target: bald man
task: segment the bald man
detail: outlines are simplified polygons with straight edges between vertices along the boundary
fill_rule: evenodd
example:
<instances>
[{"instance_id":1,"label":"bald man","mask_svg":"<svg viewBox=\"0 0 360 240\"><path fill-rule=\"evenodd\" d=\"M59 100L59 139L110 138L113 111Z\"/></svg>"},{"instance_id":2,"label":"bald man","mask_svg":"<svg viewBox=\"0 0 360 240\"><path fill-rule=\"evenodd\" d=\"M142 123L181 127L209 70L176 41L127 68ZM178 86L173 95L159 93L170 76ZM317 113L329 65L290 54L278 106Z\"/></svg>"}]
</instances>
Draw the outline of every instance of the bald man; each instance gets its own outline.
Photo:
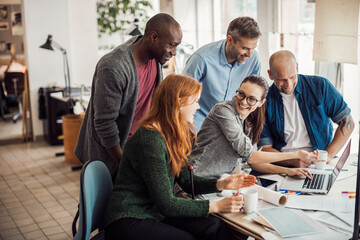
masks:
<instances>
[{"instance_id":1,"label":"bald man","mask_svg":"<svg viewBox=\"0 0 360 240\"><path fill-rule=\"evenodd\" d=\"M91 97L80 132L76 148L75 153L79 160L83 163L94 160L102 160L108 167L114 180L126 140L137 130L136 123L149 109L153 92L155 88L162 79L162 65L168 61L172 56L176 55L176 47L181 43L182 37L182 31L180 25L168 14L160 13L151 18L147 23L144 35L135 36L119 46L112 51L101 58L96 67L93 79Z\"/></svg>"},{"instance_id":2,"label":"bald man","mask_svg":"<svg viewBox=\"0 0 360 240\"><path fill-rule=\"evenodd\" d=\"M267 96L266 107L266 116L265 125L258 146L262 146L264 151L281 151L283 152L301 150L300 149L311 151L318 149L328 151L328 162L340 151L350 136L354 128L354 123L350 113L351 111L341 95L327 79L317 76L310 76L298 74L298 64L294 55L289 51L278 51L271 56L269 62L270 68L268 72L270 79L274 81ZM271 165L253 166L253 169L269 173L279 173L286 172L284 168L280 166ZM283 166L306 167L309 165L297 159L280 162ZM338 125L333 139L333 132L332 121Z\"/></svg>"}]
</instances>

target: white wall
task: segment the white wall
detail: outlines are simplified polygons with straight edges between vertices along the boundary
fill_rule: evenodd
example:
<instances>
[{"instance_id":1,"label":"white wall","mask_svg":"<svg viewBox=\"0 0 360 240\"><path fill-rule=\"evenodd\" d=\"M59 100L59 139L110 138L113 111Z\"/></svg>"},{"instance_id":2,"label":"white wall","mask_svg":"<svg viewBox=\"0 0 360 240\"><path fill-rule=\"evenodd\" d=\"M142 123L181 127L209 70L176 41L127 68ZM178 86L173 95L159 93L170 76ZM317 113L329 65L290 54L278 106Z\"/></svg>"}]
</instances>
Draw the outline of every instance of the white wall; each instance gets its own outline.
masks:
<instances>
[{"instance_id":1,"label":"white wall","mask_svg":"<svg viewBox=\"0 0 360 240\"><path fill-rule=\"evenodd\" d=\"M183 37L182 42L187 43L193 45L195 49L197 49L206 44L222 39L220 28L221 24L220 7L220 0L174 0L173 3L174 12L173 17L178 21L182 28L183 33Z\"/></svg>"},{"instance_id":2,"label":"white wall","mask_svg":"<svg viewBox=\"0 0 360 240\"><path fill-rule=\"evenodd\" d=\"M261 63L261 71L260 75L264 77L268 80L269 84L273 82L269 79L267 71L269 68L268 60L269 60L271 54L279 49L280 35L279 33L280 29L280 13L279 15L280 8L280 4L279 0L258 0L258 8L257 21L262 35L259 41L257 50L258 50L259 55Z\"/></svg>"},{"instance_id":3,"label":"white wall","mask_svg":"<svg viewBox=\"0 0 360 240\"><path fill-rule=\"evenodd\" d=\"M183 34L183 37L182 42L184 42L192 45L196 48L199 46L196 46L197 42L196 31L197 27L196 26L196 13L195 4L196 0L195 1L191 0L174 0L173 3L174 14L173 17L178 21L181 26Z\"/></svg>"},{"instance_id":4,"label":"white wall","mask_svg":"<svg viewBox=\"0 0 360 240\"><path fill-rule=\"evenodd\" d=\"M68 0L69 6L69 35L70 45L69 58L72 68L72 74L71 76L72 86L78 86L82 84L91 87L92 79L98 56L97 51L98 42L97 33L97 23L96 0Z\"/></svg>"},{"instance_id":5,"label":"white wall","mask_svg":"<svg viewBox=\"0 0 360 240\"><path fill-rule=\"evenodd\" d=\"M38 89L41 87L54 86L64 86L63 64L63 60L61 52L57 50L53 52L39 48L45 41L48 34L52 34L54 40L67 50L70 66L70 74L74 85L82 83L87 85L91 84L94 67L97 61L97 44L96 5L95 0L23 0L23 8L25 31L24 40L26 61L29 75L29 80L31 99L31 107L34 132L35 136L43 134L42 122L38 118Z\"/></svg>"},{"instance_id":6,"label":"white wall","mask_svg":"<svg viewBox=\"0 0 360 240\"><path fill-rule=\"evenodd\" d=\"M351 114L353 118L355 124L355 128L352 135L352 148L351 152L358 152L359 142L359 137L360 105L360 75L360 47L358 47L358 65L350 64L344 64L344 82L343 91L344 98L348 105L351 109ZM360 46L360 39L358 39L358 46ZM359 27L360 29L360 24Z\"/></svg>"}]
</instances>

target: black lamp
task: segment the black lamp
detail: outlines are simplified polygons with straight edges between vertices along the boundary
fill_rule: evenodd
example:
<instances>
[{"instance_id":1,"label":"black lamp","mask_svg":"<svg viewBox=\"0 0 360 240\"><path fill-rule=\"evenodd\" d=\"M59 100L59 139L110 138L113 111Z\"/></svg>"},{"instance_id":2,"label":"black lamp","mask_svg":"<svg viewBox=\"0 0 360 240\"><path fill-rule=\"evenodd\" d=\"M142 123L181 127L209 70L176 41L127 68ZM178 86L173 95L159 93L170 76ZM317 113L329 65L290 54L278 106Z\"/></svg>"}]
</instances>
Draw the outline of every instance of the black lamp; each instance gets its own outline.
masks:
<instances>
[{"instance_id":1,"label":"black lamp","mask_svg":"<svg viewBox=\"0 0 360 240\"><path fill-rule=\"evenodd\" d=\"M52 39L52 35L48 35L46 42L42 45L39 47L41 48L54 51L53 47L57 48L58 49L62 52L63 56L64 69L65 87L64 95L65 97L69 96L70 98L71 94L71 89L70 78L68 62L67 54L66 50L62 47L56 42Z\"/></svg>"},{"instance_id":2,"label":"black lamp","mask_svg":"<svg viewBox=\"0 0 360 240\"><path fill-rule=\"evenodd\" d=\"M133 23L133 27L132 25L128 30L127 28L126 34L129 35L133 36L140 35L141 33L138 27L139 21L139 19L135 18Z\"/></svg>"}]
</instances>

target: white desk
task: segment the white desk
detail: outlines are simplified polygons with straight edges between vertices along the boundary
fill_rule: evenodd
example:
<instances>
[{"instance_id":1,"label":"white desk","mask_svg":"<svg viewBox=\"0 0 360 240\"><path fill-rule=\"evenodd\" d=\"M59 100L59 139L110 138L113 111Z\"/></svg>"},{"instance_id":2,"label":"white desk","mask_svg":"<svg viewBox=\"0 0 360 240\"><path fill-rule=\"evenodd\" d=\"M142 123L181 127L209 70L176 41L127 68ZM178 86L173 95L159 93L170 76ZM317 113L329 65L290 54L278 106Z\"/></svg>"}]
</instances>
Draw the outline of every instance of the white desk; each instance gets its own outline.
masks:
<instances>
[{"instance_id":1,"label":"white desk","mask_svg":"<svg viewBox=\"0 0 360 240\"><path fill-rule=\"evenodd\" d=\"M228 213L226 214L214 214L218 217L222 219L227 223L228 223L231 228L241 233L252 237L256 239L263 239L262 234L267 231L265 228L255 222L244 219L247 215L243 213ZM336 196L340 196L342 191L356 191L356 175L355 175L348 178L335 182L330 191L327 195ZM344 169L348 169L352 171L357 171L357 167L349 164L354 161L358 162L357 161L357 154L351 154L344 165ZM335 166L338 159L334 159L329 165Z\"/></svg>"},{"instance_id":2,"label":"white desk","mask_svg":"<svg viewBox=\"0 0 360 240\"><path fill-rule=\"evenodd\" d=\"M74 113L74 114L79 115L83 112L87 110L86 109L90 101L90 92L86 92L78 89L79 88L74 88L71 97L72 98L63 96L63 92L54 92L50 94L51 97L58 100L66 103L71 104L71 108Z\"/></svg>"}]
</instances>

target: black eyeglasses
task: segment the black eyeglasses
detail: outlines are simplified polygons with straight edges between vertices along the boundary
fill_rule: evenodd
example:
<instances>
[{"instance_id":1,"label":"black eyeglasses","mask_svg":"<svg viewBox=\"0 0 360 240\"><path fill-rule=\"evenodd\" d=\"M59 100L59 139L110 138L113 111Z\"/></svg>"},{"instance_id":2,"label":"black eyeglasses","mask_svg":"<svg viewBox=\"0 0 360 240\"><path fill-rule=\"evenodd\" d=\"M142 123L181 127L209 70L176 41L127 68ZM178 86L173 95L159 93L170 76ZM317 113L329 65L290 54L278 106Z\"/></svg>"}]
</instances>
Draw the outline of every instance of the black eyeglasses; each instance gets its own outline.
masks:
<instances>
[{"instance_id":1,"label":"black eyeglasses","mask_svg":"<svg viewBox=\"0 0 360 240\"><path fill-rule=\"evenodd\" d=\"M244 92L242 91L236 90L237 95L236 96L237 99L241 101L245 98L246 98L247 105L248 103L250 106L254 106L256 103L260 101L260 100L257 99L252 96L246 96Z\"/></svg>"}]
</instances>

